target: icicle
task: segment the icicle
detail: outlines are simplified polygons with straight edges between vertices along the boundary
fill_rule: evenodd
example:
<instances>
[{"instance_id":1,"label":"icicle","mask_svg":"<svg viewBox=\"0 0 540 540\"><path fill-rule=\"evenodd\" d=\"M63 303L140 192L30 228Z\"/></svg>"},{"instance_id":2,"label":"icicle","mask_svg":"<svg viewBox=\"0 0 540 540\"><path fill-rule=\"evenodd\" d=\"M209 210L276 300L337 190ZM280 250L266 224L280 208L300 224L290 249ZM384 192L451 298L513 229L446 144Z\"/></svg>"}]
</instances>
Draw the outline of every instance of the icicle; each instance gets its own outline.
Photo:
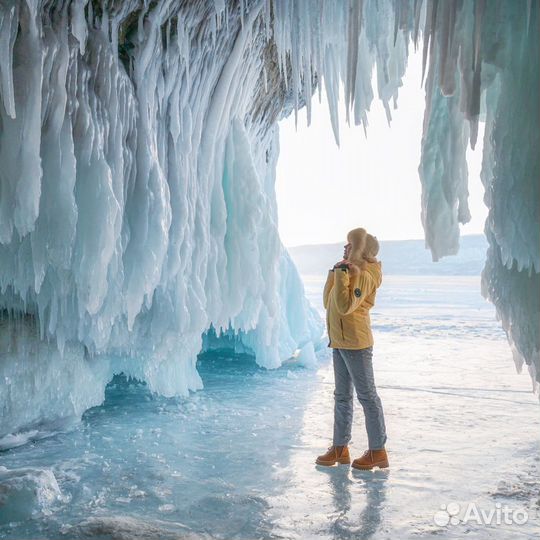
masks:
<instances>
[{"instance_id":1,"label":"icicle","mask_svg":"<svg viewBox=\"0 0 540 540\"><path fill-rule=\"evenodd\" d=\"M434 28L435 28L437 13L437 3L433 2L428 2L427 7L426 21L425 25L424 34L423 55L422 62L422 70L421 85L424 82L426 73L426 65L428 54L428 50L432 49L433 45Z\"/></svg>"},{"instance_id":2,"label":"icicle","mask_svg":"<svg viewBox=\"0 0 540 540\"><path fill-rule=\"evenodd\" d=\"M72 33L79 43L79 50L81 55L85 55L86 46L86 42L88 34L88 29L84 12L88 0L76 0L71 5L71 23Z\"/></svg>"},{"instance_id":3,"label":"icicle","mask_svg":"<svg viewBox=\"0 0 540 540\"><path fill-rule=\"evenodd\" d=\"M443 9L438 19L440 23L438 34L439 46L439 85L444 96L449 96L453 95L455 90L455 78L456 65L453 56L452 48L456 11L456 4L448 2L442 4Z\"/></svg>"},{"instance_id":4,"label":"icicle","mask_svg":"<svg viewBox=\"0 0 540 540\"><path fill-rule=\"evenodd\" d=\"M265 36L267 41L271 40L272 35L271 14L272 7L271 0L265 0L264 11Z\"/></svg>"},{"instance_id":5,"label":"icicle","mask_svg":"<svg viewBox=\"0 0 540 540\"><path fill-rule=\"evenodd\" d=\"M362 15L362 1L353 2L350 9L347 41L348 45L347 52L347 65L345 89L346 119L349 123L349 112L354 100L358 58L358 49L360 33L360 23Z\"/></svg>"},{"instance_id":6,"label":"icicle","mask_svg":"<svg viewBox=\"0 0 540 540\"><path fill-rule=\"evenodd\" d=\"M474 46L473 50L472 67L473 71L476 71L480 58L481 37L482 31L482 25L483 15L485 8L485 0L477 0L475 4L474 19L474 36L473 40Z\"/></svg>"},{"instance_id":7,"label":"icicle","mask_svg":"<svg viewBox=\"0 0 540 540\"><path fill-rule=\"evenodd\" d=\"M13 48L17 34L18 18L18 8L14 5L9 8L0 5L0 48L3 52L5 61L0 63L1 92L3 104L8 116L14 119L16 115L13 82Z\"/></svg>"},{"instance_id":8,"label":"icicle","mask_svg":"<svg viewBox=\"0 0 540 540\"><path fill-rule=\"evenodd\" d=\"M481 30L483 14L485 7L485 0L477 0L474 14L475 18L474 27L473 50L472 67L473 71L472 84L469 93L469 107L467 112L467 116L470 122L471 131L470 140L471 149L474 149L476 144L478 132L478 120L480 112L481 86L481 72L482 68L481 57Z\"/></svg>"},{"instance_id":9,"label":"icicle","mask_svg":"<svg viewBox=\"0 0 540 540\"><path fill-rule=\"evenodd\" d=\"M398 33L402 5L400 2L396 2L395 4L394 2L394 25L393 42L394 46L396 45Z\"/></svg>"},{"instance_id":10,"label":"icicle","mask_svg":"<svg viewBox=\"0 0 540 540\"><path fill-rule=\"evenodd\" d=\"M414 29L413 40L415 47L415 51L417 48L420 26L420 20L423 4L424 6L423 0L414 0Z\"/></svg>"},{"instance_id":11,"label":"icicle","mask_svg":"<svg viewBox=\"0 0 540 540\"><path fill-rule=\"evenodd\" d=\"M214 10L217 18L221 19L222 16L225 10L225 0L213 0L214 2Z\"/></svg>"}]
</instances>

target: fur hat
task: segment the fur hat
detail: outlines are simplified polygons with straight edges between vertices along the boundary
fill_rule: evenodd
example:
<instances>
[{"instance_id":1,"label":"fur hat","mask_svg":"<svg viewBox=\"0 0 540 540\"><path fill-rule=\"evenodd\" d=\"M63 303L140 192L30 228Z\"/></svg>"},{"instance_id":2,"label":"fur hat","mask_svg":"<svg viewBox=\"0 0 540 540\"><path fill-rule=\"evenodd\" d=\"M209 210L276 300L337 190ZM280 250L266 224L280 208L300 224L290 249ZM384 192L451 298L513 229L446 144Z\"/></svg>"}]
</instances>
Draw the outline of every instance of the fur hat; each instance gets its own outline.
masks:
<instances>
[{"instance_id":1,"label":"fur hat","mask_svg":"<svg viewBox=\"0 0 540 540\"><path fill-rule=\"evenodd\" d=\"M368 233L366 236L366 240L364 252L364 258L375 258L379 251L379 243L376 237Z\"/></svg>"},{"instance_id":2,"label":"fur hat","mask_svg":"<svg viewBox=\"0 0 540 540\"><path fill-rule=\"evenodd\" d=\"M377 238L369 233L363 228L356 228L348 232L347 237L348 242L351 243L351 250L349 254L348 260L363 269L366 267L367 262L377 262L376 256L379 251L379 244Z\"/></svg>"}]
</instances>

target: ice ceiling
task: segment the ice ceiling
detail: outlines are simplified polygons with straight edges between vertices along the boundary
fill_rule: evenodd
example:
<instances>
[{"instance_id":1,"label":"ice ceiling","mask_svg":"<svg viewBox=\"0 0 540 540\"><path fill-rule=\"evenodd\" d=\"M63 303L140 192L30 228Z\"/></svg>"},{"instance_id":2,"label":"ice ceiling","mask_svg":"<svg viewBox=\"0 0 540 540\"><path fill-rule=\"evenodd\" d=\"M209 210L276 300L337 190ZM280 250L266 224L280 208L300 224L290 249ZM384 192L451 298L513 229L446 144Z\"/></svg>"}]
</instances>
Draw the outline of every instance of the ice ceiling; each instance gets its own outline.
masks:
<instances>
[{"instance_id":1,"label":"ice ceiling","mask_svg":"<svg viewBox=\"0 0 540 540\"><path fill-rule=\"evenodd\" d=\"M0 0L0 339L3 413L0 434L73 417L102 400L104 386L120 370L147 381L152 390L171 396L202 387L195 365L198 352L225 343L254 352L261 366L275 367L299 348L302 361L312 362L324 327L305 299L300 278L278 236L274 181L279 147L276 122L309 103L314 92L326 88L335 136L339 138L338 89L343 84L351 121L366 126L369 106L376 93L391 117L411 46L423 47L426 104L419 175L422 183L422 217L427 243L435 260L458 251L459 224L468 221L466 146L476 144L479 120L486 122L482 176L489 213L485 230L490 246L482 280L483 294L495 304L519 367L526 362L534 381L540 378L539 98L539 6L537 1L491 0L246 0L240 1ZM378 88L372 89L371 68L377 69Z\"/></svg>"}]
</instances>

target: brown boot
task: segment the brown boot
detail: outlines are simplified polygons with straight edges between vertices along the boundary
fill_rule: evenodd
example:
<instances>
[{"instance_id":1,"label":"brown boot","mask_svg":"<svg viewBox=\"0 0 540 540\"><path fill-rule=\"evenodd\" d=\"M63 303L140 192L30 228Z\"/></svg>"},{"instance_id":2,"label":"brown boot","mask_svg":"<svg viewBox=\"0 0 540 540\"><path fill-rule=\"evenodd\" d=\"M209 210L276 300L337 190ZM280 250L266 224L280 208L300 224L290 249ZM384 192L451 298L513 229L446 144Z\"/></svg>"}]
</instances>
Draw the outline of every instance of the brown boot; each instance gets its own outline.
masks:
<instances>
[{"instance_id":1,"label":"brown boot","mask_svg":"<svg viewBox=\"0 0 540 540\"><path fill-rule=\"evenodd\" d=\"M384 468L389 467L389 463L387 454L385 448L373 450L366 450L363 455L359 458L355 459L352 464L352 467L363 470L371 469L375 467Z\"/></svg>"},{"instance_id":2,"label":"brown boot","mask_svg":"<svg viewBox=\"0 0 540 540\"><path fill-rule=\"evenodd\" d=\"M325 454L318 456L316 460L316 464L320 465L329 466L333 465L337 463L342 464L350 464L351 461L348 446L331 446Z\"/></svg>"}]
</instances>

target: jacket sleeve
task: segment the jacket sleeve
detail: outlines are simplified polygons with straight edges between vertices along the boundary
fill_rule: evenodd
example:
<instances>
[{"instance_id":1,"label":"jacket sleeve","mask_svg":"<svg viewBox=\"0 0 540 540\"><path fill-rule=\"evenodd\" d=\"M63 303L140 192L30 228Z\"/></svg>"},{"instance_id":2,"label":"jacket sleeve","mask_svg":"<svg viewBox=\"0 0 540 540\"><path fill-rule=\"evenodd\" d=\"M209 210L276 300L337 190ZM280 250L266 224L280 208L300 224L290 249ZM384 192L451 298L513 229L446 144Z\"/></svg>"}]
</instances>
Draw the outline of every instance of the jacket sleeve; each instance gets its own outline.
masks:
<instances>
[{"instance_id":1,"label":"jacket sleeve","mask_svg":"<svg viewBox=\"0 0 540 540\"><path fill-rule=\"evenodd\" d=\"M335 271L333 270L329 270L323 292L323 305L326 310L328 307L328 301L330 292L333 287L334 283L334 277Z\"/></svg>"},{"instance_id":2,"label":"jacket sleeve","mask_svg":"<svg viewBox=\"0 0 540 540\"><path fill-rule=\"evenodd\" d=\"M342 315L347 315L351 313L361 306L365 299L375 288L375 284L369 272L363 271L351 278L349 271L335 270L335 276L334 285L336 289L335 295L338 312Z\"/></svg>"}]
</instances>

